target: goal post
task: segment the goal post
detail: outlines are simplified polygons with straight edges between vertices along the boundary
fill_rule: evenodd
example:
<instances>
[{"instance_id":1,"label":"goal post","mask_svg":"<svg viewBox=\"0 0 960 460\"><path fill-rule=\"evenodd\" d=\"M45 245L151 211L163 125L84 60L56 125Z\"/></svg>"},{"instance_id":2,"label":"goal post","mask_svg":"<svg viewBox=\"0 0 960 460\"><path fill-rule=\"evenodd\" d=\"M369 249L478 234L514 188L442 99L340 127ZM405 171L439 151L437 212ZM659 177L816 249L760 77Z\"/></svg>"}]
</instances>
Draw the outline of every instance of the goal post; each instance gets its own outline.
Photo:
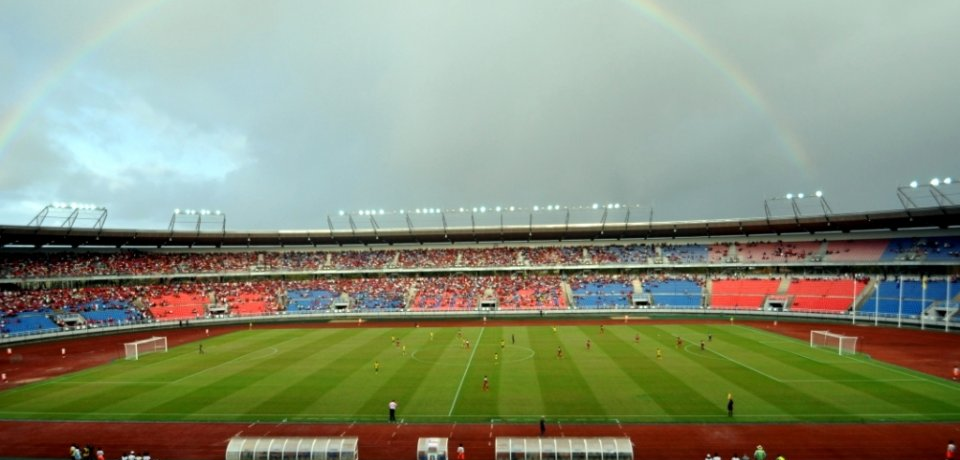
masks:
<instances>
[{"instance_id":1,"label":"goal post","mask_svg":"<svg viewBox=\"0 0 960 460\"><path fill-rule=\"evenodd\" d=\"M158 352L167 352L167 338L156 336L148 339L141 340L124 344L126 360L138 360L141 355Z\"/></svg>"},{"instance_id":2,"label":"goal post","mask_svg":"<svg viewBox=\"0 0 960 460\"><path fill-rule=\"evenodd\" d=\"M847 336L823 330L810 330L810 346L814 348L823 348L836 349L839 355L849 355L857 353L858 337L852 336Z\"/></svg>"}]
</instances>

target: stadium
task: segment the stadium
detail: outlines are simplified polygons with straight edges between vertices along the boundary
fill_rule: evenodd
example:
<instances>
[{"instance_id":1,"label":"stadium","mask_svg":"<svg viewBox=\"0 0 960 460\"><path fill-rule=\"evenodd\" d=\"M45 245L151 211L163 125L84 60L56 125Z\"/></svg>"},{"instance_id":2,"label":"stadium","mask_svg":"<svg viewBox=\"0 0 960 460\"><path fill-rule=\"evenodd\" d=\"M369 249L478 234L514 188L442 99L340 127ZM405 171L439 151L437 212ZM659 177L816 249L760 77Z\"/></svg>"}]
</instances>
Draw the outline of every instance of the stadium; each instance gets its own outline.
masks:
<instances>
[{"instance_id":1,"label":"stadium","mask_svg":"<svg viewBox=\"0 0 960 460\"><path fill-rule=\"evenodd\" d=\"M390 1L98 0L48 2L5 0L0 12L0 459L100 460L485 460L788 459L953 458L960 429L960 227L956 85L960 72L960 3L954 0L809 2L661 0Z\"/></svg>"},{"instance_id":2,"label":"stadium","mask_svg":"<svg viewBox=\"0 0 960 460\"><path fill-rule=\"evenodd\" d=\"M956 437L960 387L952 373L960 363L959 314L960 206L932 206L880 212L692 222L590 223L454 227L379 227L303 232L243 232L196 230L138 231L32 225L2 227L3 390L0 394L1 457L55 458L72 445L172 459L228 458L237 439L323 440L329 444L299 451L274 447L244 454L264 458L425 458L423 439L440 439L446 456L460 444L475 458L693 458L706 452L752 455L757 447L790 458L858 458L871 449L896 459L939 456L942 440ZM582 439L585 447L561 448L549 443ZM398 401L396 422L386 420L389 401Z\"/></svg>"}]
</instances>

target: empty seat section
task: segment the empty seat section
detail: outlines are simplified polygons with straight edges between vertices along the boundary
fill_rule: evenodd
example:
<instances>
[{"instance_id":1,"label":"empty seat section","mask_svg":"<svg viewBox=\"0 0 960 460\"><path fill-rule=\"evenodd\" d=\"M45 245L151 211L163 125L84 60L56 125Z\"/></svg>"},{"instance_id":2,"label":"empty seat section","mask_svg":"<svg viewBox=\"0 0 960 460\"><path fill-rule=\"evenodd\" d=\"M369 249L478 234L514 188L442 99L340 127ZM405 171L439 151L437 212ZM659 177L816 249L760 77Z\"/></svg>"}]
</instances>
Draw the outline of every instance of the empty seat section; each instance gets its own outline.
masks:
<instances>
[{"instance_id":1,"label":"empty seat section","mask_svg":"<svg viewBox=\"0 0 960 460\"><path fill-rule=\"evenodd\" d=\"M727 280L713 280L712 285L710 307L717 309L760 309L767 295L776 294L780 283L779 279L766 280L762 279L731 279Z\"/></svg>"},{"instance_id":2,"label":"empty seat section","mask_svg":"<svg viewBox=\"0 0 960 460\"><path fill-rule=\"evenodd\" d=\"M883 261L914 260L918 258L916 242L913 238L898 238L896 239L891 239L881 257L882 262Z\"/></svg>"},{"instance_id":3,"label":"empty seat section","mask_svg":"<svg viewBox=\"0 0 960 460\"><path fill-rule=\"evenodd\" d=\"M831 241L828 243L824 260L831 262L875 262L880 260L889 244L889 240L883 239L878 240Z\"/></svg>"},{"instance_id":4,"label":"empty seat section","mask_svg":"<svg viewBox=\"0 0 960 460\"><path fill-rule=\"evenodd\" d=\"M324 289L293 289L287 291L287 311L294 312L299 312L320 311L329 310L335 298L339 298L340 294Z\"/></svg>"},{"instance_id":5,"label":"empty seat section","mask_svg":"<svg viewBox=\"0 0 960 460\"><path fill-rule=\"evenodd\" d=\"M926 261L938 261L955 262L960 261L960 238L954 237L943 237L939 238L928 238L917 244L919 250Z\"/></svg>"},{"instance_id":6,"label":"empty seat section","mask_svg":"<svg viewBox=\"0 0 960 460\"><path fill-rule=\"evenodd\" d=\"M575 304L578 308L585 309L610 308L630 308L633 289L631 283L624 281L599 277L585 277L571 281L571 288Z\"/></svg>"},{"instance_id":7,"label":"empty seat section","mask_svg":"<svg viewBox=\"0 0 960 460\"><path fill-rule=\"evenodd\" d=\"M700 308L702 304L703 290L701 283L697 281L676 279L677 280L666 279L662 280L644 281L643 286L644 291L652 295L653 299L653 304L657 306L675 308Z\"/></svg>"},{"instance_id":8,"label":"empty seat section","mask_svg":"<svg viewBox=\"0 0 960 460\"><path fill-rule=\"evenodd\" d=\"M790 307L790 311L825 313L842 313L847 311L853 304L855 297L861 295L867 287L867 280L835 280L813 279L792 279L787 294L792 296L793 300Z\"/></svg>"},{"instance_id":9,"label":"empty seat section","mask_svg":"<svg viewBox=\"0 0 960 460\"><path fill-rule=\"evenodd\" d=\"M661 247L661 257L668 263L675 264L698 263L706 263L709 259L709 247L697 244L677 245L672 245L666 244Z\"/></svg>"},{"instance_id":10,"label":"empty seat section","mask_svg":"<svg viewBox=\"0 0 960 460\"><path fill-rule=\"evenodd\" d=\"M896 280L889 280L878 283L878 292L869 298L860 306L859 313L868 315L876 313L881 316L896 316L901 315L914 318L919 316L923 310L935 303L945 306L949 298L951 306L956 306L955 300L960 292L960 281L952 281L948 284L945 280L931 280L927 282L925 293L922 281L916 280L905 280L901 283Z\"/></svg>"},{"instance_id":11,"label":"empty seat section","mask_svg":"<svg viewBox=\"0 0 960 460\"><path fill-rule=\"evenodd\" d=\"M14 335L32 333L47 332L59 330L60 328L55 322L48 317L48 312L20 312L12 316L4 316L0 322L0 328L3 334L10 334Z\"/></svg>"}]
</instances>

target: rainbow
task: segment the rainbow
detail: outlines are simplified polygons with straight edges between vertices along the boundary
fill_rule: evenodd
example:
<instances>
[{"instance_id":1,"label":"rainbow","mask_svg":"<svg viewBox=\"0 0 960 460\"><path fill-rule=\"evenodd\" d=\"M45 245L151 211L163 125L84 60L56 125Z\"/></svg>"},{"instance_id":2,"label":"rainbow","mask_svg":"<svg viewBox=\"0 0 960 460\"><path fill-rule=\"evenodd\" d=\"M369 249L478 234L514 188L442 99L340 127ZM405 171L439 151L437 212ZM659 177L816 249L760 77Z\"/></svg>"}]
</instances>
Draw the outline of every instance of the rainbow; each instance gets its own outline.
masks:
<instances>
[{"instance_id":1,"label":"rainbow","mask_svg":"<svg viewBox=\"0 0 960 460\"><path fill-rule=\"evenodd\" d=\"M805 175L811 168L810 157L799 138L773 109L751 79L733 62L718 49L707 42L699 33L680 18L658 5L652 0L621 0L632 9L669 33L711 65L762 115L770 122L780 142L789 154L792 163ZM51 89L76 65L108 40L140 19L167 0L146 0L139 2L131 1L121 3L125 6L104 17L80 43L77 47L52 64L9 112L5 113L0 121L0 156L4 153L10 142L20 130L26 118Z\"/></svg>"},{"instance_id":2,"label":"rainbow","mask_svg":"<svg viewBox=\"0 0 960 460\"><path fill-rule=\"evenodd\" d=\"M20 130L29 114L71 69L101 46L106 41L136 22L148 12L162 4L166 0L146 0L141 2L133 1L121 2L122 7L105 16L79 41L80 45L76 47L51 64L19 100L10 111L6 112L0 120L0 156L4 153L10 142Z\"/></svg>"},{"instance_id":3,"label":"rainbow","mask_svg":"<svg viewBox=\"0 0 960 460\"><path fill-rule=\"evenodd\" d=\"M631 9L669 33L711 65L762 115L770 122L781 144L789 154L791 163L798 168L800 173L807 175L812 167L810 156L798 137L775 111L752 80L732 61L718 49L710 44L693 28L680 18L658 5L652 0L622 0Z\"/></svg>"}]
</instances>

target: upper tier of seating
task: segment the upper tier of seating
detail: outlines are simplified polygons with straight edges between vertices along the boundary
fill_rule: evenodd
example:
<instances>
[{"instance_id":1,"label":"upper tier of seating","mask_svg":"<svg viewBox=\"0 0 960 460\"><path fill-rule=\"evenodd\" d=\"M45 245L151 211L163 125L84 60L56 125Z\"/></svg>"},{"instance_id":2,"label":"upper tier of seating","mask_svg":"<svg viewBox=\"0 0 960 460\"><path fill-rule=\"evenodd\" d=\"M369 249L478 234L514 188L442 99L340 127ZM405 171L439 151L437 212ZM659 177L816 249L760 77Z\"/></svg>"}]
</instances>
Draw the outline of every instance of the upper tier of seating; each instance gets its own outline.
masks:
<instances>
[{"instance_id":1,"label":"upper tier of seating","mask_svg":"<svg viewBox=\"0 0 960 460\"><path fill-rule=\"evenodd\" d=\"M910 261L949 262L960 260L960 238L954 237L859 240L727 243L704 244L650 243L525 247L492 247L417 249L309 250L196 252L146 252L129 250L106 252L5 252L0 260L0 279L77 278L96 276L150 276L180 274L278 272L314 272L322 270L375 271L390 269L453 269L461 267L573 267L599 265L697 264L736 263L752 264Z\"/></svg>"}]
</instances>

